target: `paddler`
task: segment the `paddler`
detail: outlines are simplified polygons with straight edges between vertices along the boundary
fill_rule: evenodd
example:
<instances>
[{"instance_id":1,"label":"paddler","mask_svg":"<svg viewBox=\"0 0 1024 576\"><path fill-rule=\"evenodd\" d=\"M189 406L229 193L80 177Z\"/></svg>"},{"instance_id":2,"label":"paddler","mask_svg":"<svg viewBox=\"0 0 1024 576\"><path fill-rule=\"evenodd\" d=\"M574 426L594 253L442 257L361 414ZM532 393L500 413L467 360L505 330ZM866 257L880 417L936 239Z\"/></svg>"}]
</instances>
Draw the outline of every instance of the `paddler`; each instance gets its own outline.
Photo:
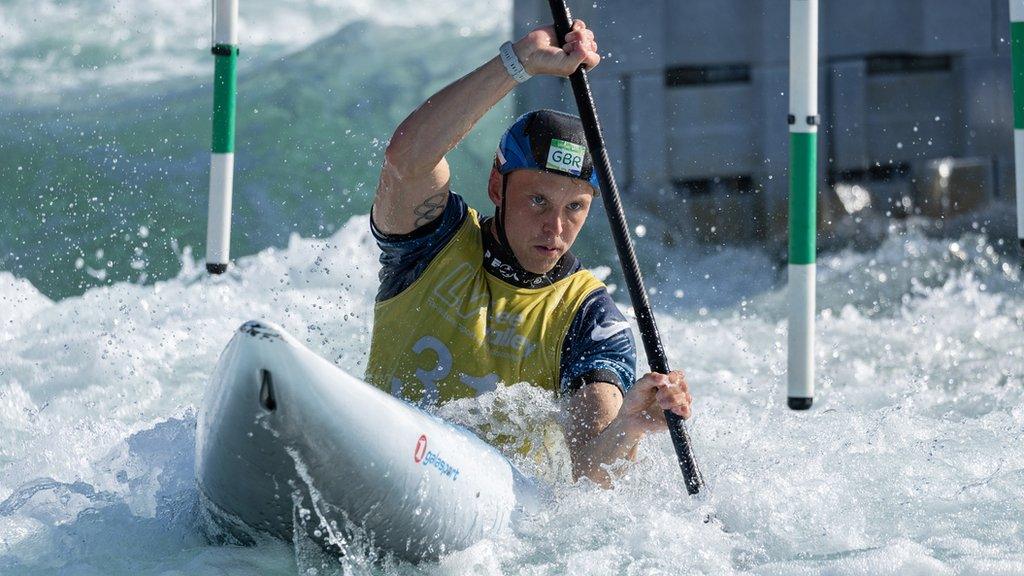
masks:
<instances>
[{"instance_id":1,"label":"paddler","mask_svg":"<svg viewBox=\"0 0 1024 576\"><path fill-rule=\"evenodd\" d=\"M521 83L536 75L567 77L582 64L592 70L600 61L594 34L578 19L560 47L552 26L536 29L514 43L506 42L495 57L430 97L400 124L388 144L371 215L372 232L382 251L380 281L366 380L398 396L422 403L444 402L493 390L498 383L529 382L558 394L567 410L564 427L575 477L586 477L606 487L611 482L606 465L634 456L637 444L646 433L665 429L664 409L688 419L692 400L682 372L649 373L635 381L635 345L630 327L605 288L570 251L599 189L579 118L551 110L537 110L519 117L502 136L489 178L487 194L495 206L494 217L482 217L450 188L450 169L445 157L494 105Z\"/></svg>"}]
</instances>

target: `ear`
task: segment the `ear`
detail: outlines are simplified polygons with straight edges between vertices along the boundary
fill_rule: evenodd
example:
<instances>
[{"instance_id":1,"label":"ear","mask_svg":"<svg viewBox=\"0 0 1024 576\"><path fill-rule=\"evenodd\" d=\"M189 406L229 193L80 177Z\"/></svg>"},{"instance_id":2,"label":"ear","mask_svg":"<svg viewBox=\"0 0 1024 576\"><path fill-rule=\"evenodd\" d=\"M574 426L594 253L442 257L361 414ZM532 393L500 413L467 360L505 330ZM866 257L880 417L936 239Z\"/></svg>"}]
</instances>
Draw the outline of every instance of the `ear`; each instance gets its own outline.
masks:
<instances>
[{"instance_id":1,"label":"ear","mask_svg":"<svg viewBox=\"0 0 1024 576\"><path fill-rule=\"evenodd\" d=\"M501 206L502 182L502 176L496 167L492 167L488 182L488 196L496 206Z\"/></svg>"}]
</instances>

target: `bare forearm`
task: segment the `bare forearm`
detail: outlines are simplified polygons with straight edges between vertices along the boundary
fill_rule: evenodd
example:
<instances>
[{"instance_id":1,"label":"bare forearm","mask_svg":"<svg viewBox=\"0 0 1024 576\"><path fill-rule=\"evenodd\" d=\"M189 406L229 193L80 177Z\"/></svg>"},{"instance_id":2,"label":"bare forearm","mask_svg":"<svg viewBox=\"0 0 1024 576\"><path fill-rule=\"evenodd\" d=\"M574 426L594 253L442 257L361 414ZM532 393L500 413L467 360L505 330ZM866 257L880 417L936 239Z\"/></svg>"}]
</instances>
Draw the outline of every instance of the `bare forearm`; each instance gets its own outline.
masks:
<instances>
[{"instance_id":1,"label":"bare forearm","mask_svg":"<svg viewBox=\"0 0 1024 576\"><path fill-rule=\"evenodd\" d=\"M616 418L601 432L578 447L573 459L574 477L586 477L604 487L610 487L611 478L606 467L620 460L631 460L635 458L637 445L642 437L644 432L627 427L622 418Z\"/></svg>"},{"instance_id":2,"label":"bare forearm","mask_svg":"<svg viewBox=\"0 0 1024 576\"><path fill-rule=\"evenodd\" d=\"M388 151L388 161L405 172L411 174L425 174L430 172L442 159L472 129L482 116L515 87L516 83L504 68L500 58L496 56L472 72L449 85L431 97L412 113L400 124L392 138Z\"/></svg>"},{"instance_id":3,"label":"bare forearm","mask_svg":"<svg viewBox=\"0 0 1024 576\"><path fill-rule=\"evenodd\" d=\"M608 383L589 384L570 398L570 408L573 418L566 431L572 453L574 476L585 476L605 487L610 487L611 479L606 466L622 459L634 459L638 442L648 432L664 430L667 426L663 413L668 409L684 419L690 417L692 399L682 371L673 371L667 374L647 373L623 395L618 394L617 388Z\"/></svg>"}]
</instances>

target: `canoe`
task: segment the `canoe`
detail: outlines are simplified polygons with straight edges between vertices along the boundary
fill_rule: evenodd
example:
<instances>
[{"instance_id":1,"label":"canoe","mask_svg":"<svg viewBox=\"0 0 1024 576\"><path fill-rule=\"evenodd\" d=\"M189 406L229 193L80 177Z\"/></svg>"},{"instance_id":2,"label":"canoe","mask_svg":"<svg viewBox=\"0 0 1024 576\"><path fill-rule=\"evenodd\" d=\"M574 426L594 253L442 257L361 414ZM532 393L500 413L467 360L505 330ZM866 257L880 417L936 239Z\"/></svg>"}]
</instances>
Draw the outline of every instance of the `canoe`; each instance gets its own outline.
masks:
<instances>
[{"instance_id":1,"label":"canoe","mask_svg":"<svg viewBox=\"0 0 1024 576\"><path fill-rule=\"evenodd\" d=\"M329 551L345 553L354 537L378 553L413 562L436 559L444 553L467 548L481 539L496 537L521 515L537 512L543 499L542 486L516 469L500 452L465 429L446 422L351 375L304 346L278 326L265 320L243 323L220 356L198 416L195 469L207 530L215 539L251 545L265 535L291 541L299 530Z\"/></svg>"}]
</instances>

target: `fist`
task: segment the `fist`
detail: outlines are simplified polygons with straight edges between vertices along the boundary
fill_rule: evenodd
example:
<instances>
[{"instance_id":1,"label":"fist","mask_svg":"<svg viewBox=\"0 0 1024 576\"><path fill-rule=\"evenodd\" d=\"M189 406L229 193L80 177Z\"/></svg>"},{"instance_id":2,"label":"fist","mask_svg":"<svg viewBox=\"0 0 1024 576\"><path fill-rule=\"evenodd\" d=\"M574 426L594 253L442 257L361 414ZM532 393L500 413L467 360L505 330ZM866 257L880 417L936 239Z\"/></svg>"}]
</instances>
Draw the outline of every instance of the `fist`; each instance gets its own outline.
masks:
<instances>
[{"instance_id":1,"label":"fist","mask_svg":"<svg viewBox=\"0 0 1024 576\"><path fill-rule=\"evenodd\" d=\"M513 48L528 73L532 75L550 75L566 77L573 73L582 65L588 69L597 66L601 59L597 51L597 45L593 31L587 29L583 20L574 20L571 31L565 36L565 45L559 45L553 25L539 28L531 32L515 43Z\"/></svg>"},{"instance_id":2,"label":"fist","mask_svg":"<svg viewBox=\"0 0 1024 576\"><path fill-rule=\"evenodd\" d=\"M649 373L645 375L625 394L619 416L626 419L628 426L643 432L649 432L667 429L667 425L664 416L664 411L668 410L685 419L690 418L692 399L683 371L672 371L667 374Z\"/></svg>"}]
</instances>

